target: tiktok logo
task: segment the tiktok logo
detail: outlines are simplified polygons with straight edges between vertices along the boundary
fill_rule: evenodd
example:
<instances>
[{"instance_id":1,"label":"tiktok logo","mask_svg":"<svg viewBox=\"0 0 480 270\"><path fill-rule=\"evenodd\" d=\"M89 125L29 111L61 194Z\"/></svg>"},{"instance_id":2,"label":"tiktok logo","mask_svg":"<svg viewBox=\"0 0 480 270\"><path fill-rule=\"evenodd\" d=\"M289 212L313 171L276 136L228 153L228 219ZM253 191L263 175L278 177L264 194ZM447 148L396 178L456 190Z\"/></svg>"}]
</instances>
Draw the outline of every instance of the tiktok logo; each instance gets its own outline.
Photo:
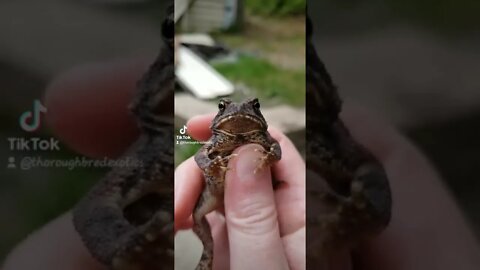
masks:
<instances>
[{"instance_id":1,"label":"tiktok logo","mask_svg":"<svg viewBox=\"0 0 480 270\"><path fill-rule=\"evenodd\" d=\"M179 132L181 133L179 134L183 134L182 135L186 133L187 129L187 126L185 125L184 124L183 128L181 128Z\"/></svg>"},{"instance_id":2,"label":"tiktok logo","mask_svg":"<svg viewBox=\"0 0 480 270\"><path fill-rule=\"evenodd\" d=\"M22 114L19 119L19 123L22 129L28 132L32 132L36 130L40 127L41 123L41 113L45 113L47 112L47 108L42 105L40 101L41 100L35 100L33 106L33 111L27 111L23 113Z\"/></svg>"}]
</instances>

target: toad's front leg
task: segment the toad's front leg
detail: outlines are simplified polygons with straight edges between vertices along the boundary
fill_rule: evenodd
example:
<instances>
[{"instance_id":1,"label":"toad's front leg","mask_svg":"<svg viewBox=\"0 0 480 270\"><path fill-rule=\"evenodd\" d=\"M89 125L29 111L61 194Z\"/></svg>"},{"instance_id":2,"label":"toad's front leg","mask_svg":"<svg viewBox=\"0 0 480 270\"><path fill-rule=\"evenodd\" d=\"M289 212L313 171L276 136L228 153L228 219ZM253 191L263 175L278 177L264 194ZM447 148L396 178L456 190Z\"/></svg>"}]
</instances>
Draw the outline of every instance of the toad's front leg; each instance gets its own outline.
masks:
<instances>
[{"instance_id":1,"label":"toad's front leg","mask_svg":"<svg viewBox=\"0 0 480 270\"><path fill-rule=\"evenodd\" d=\"M204 174L206 186L213 189L215 194L219 193L223 194L224 183L224 179L226 171L230 169L228 165L229 160L238 155L236 154L231 154L227 156L221 156L219 155L212 158L209 150L205 148L200 150L195 157L196 162Z\"/></svg>"},{"instance_id":2,"label":"toad's front leg","mask_svg":"<svg viewBox=\"0 0 480 270\"><path fill-rule=\"evenodd\" d=\"M381 165L374 163L365 163L358 168L353 174L353 178L345 194L340 194L329 186L324 183L319 194L324 206L323 211L315 215L314 224L318 224L323 232L320 237L322 242L322 249L327 250L331 250L343 244L354 244L372 234L376 233L382 229L388 224L390 217L390 211L391 199L387 182L387 176Z\"/></svg>"},{"instance_id":3,"label":"toad's front leg","mask_svg":"<svg viewBox=\"0 0 480 270\"><path fill-rule=\"evenodd\" d=\"M280 146L277 142L273 142L269 147L267 151L265 148L258 148L254 150L263 153L262 158L261 156L259 160L257 166L254 171L254 174L268 166L272 165L275 162L281 159L281 150Z\"/></svg>"},{"instance_id":4,"label":"toad's front leg","mask_svg":"<svg viewBox=\"0 0 480 270\"><path fill-rule=\"evenodd\" d=\"M174 266L171 264L174 253L173 246L174 239L173 224L173 219L171 214L167 211L160 210L156 212L149 222L136 228L130 232L130 234L124 235L121 247L112 261L112 268L116 270L155 269L170 269Z\"/></svg>"},{"instance_id":5,"label":"toad's front leg","mask_svg":"<svg viewBox=\"0 0 480 270\"><path fill-rule=\"evenodd\" d=\"M326 251L334 249L345 244L349 245L354 244L371 235L377 233L387 226L390 220L392 199L387 175L382 165L365 149L353 140L344 126L340 122L335 129L335 140L328 140L324 136L317 148L322 151L313 154L314 158L310 158L307 162L308 166L318 174L319 178L310 180L310 193L314 192L311 185L316 186L315 181L321 183L316 196L321 202L322 207L318 209L312 222L320 225L321 231L318 238L322 238L322 248Z\"/></svg>"}]
</instances>

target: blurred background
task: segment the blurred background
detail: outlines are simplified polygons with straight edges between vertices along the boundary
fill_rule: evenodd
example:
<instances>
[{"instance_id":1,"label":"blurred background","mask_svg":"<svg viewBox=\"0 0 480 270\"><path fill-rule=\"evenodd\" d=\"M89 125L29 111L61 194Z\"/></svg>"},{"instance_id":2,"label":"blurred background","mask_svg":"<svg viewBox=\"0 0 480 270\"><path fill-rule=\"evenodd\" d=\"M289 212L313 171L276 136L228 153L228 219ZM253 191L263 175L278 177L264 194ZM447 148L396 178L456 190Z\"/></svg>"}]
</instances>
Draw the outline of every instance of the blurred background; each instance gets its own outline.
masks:
<instances>
[{"instance_id":1,"label":"blurred background","mask_svg":"<svg viewBox=\"0 0 480 270\"><path fill-rule=\"evenodd\" d=\"M476 232L480 237L480 183L476 170L480 164L478 156L480 145L477 141L480 136L480 19L478 13L480 2L475 0L424 0L420 1L408 0L341 0L308 1L308 9L314 25L315 38L314 42L319 54L339 88L340 95L345 99L355 102L378 113L394 124L420 148L434 164L466 214Z\"/></svg>"},{"instance_id":2,"label":"blurred background","mask_svg":"<svg viewBox=\"0 0 480 270\"><path fill-rule=\"evenodd\" d=\"M96 63L106 63L135 58L147 59L146 63L155 59L160 42L160 28L167 1L141 0L7 0L0 3L0 86L3 90L0 94L0 135L2 139L0 154L4 164L0 172L0 262L4 259L10 250L30 233L71 208L86 191L109 170L103 169L33 168L29 170L20 169L19 162L22 158L28 156L65 160L82 156L60 142L60 151L22 151L10 148L9 138L57 138L42 120L39 130L30 133L23 130L19 124L19 118L24 112L33 111L35 101L41 101L46 87L60 75L80 66ZM201 0L194 3L175 1L178 10L186 3L177 24L178 36L178 47L183 56L179 58L179 80L176 91L176 124L179 134L186 120L197 113L216 113L218 98L227 96L237 101L253 96L259 97L262 106L262 110L269 124L278 127L290 136L303 153L305 119L304 108L305 84L304 61L305 41L304 20L305 1L292 0L284 1L227 0L223 1ZM176 164L195 153L198 145L177 147ZM213 88L209 89L209 80L202 81L204 87L192 87L192 82L197 83L195 74L202 74L213 79ZM177 269L193 269L199 258L193 258L177 265ZM187 249L197 239L187 238ZM199 246L194 246L193 252L199 252ZM139 72L138 67L132 67L132 72ZM205 9L205 3L212 8Z\"/></svg>"},{"instance_id":3,"label":"blurred background","mask_svg":"<svg viewBox=\"0 0 480 270\"><path fill-rule=\"evenodd\" d=\"M0 159L2 163L0 171L0 263L4 259L9 250L28 235L49 221L70 209L92 184L99 180L108 170L99 168L77 169L71 170L64 168L33 168L29 170L22 170L18 164L22 157L29 156L65 160L82 156L74 152L60 141L60 151L23 151L11 149L8 138L27 138L37 137L48 140L56 137L43 122L39 129L31 133L22 130L19 124L19 118L22 113L33 110L35 100L41 100L46 87L60 74L86 64L117 61L128 58L150 59L145 63L155 60L160 42L160 24L164 15L167 1L131 1L53 0L37 1L31 0L9 0L0 2L0 97ZM138 73L138 67L132 67L132 72Z\"/></svg>"},{"instance_id":4,"label":"blurred background","mask_svg":"<svg viewBox=\"0 0 480 270\"><path fill-rule=\"evenodd\" d=\"M253 97L259 98L262 113L269 125L279 128L291 139L303 155L305 146L305 12L306 0L263 1L249 0L242 1L206 0L191 1L175 0L175 7L177 20L176 27L176 62L177 85L175 95L175 120L177 136L175 155L176 165L195 154L202 144L191 139L185 131L185 122L195 115L218 112L218 100L222 97L227 97L237 102ZM175 251L176 258L175 269L194 269L201 255L201 243L191 231L185 231L176 234Z\"/></svg>"},{"instance_id":5,"label":"blurred background","mask_svg":"<svg viewBox=\"0 0 480 270\"><path fill-rule=\"evenodd\" d=\"M176 165L198 151L200 144L188 144L189 140L180 132L186 121L195 115L218 112L218 102L221 97L227 97L238 103L253 96L259 98L263 113L269 125L275 126L291 136L299 148L303 149L305 121L304 101L305 97L305 45L305 1L271 1L260 4L256 1L201 1L176 0L176 15L179 19L176 25L176 62L177 84L175 98L175 111L178 136L176 152ZM182 10L181 6L189 6Z\"/></svg>"},{"instance_id":6,"label":"blurred background","mask_svg":"<svg viewBox=\"0 0 480 270\"><path fill-rule=\"evenodd\" d=\"M341 95L380 113L395 124L421 148L435 164L476 230L480 234L480 185L477 175L480 129L480 21L478 14L480 2L473 0L402 0L341 0L310 1L309 7L315 26L317 49L339 87ZM19 115L33 108L34 100L41 99L46 86L59 74L83 64L114 61L119 59L141 57L153 60L158 50L161 19L164 13L165 1L143 0L5 0L0 2L0 126L0 158L4 163L0 173L0 262L13 246L37 228L71 208L92 184L105 174L105 169L34 169L26 171L8 168L10 158L17 160L26 155L35 155L50 158L66 159L79 156L61 143L61 151L45 152L11 151L7 137L39 137L48 139L53 136L46 126L29 135L18 126ZM303 2L291 0L244 1L225 1L226 15L218 17L209 25L197 24L211 29L194 29L195 12L185 17L178 35L197 33L200 37L185 36L184 47L192 51L229 82L222 85L235 90L229 96L239 100L251 95L259 95L269 124L282 126L302 151L302 121L284 122L274 115L286 112L296 113L303 110L304 35ZM217 97L199 98L185 85L178 84L176 103L194 99L200 105L202 113L215 112ZM187 106L176 106L178 131L192 113ZM186 146L177 153L177 163L197 151ZM295 92L297 84L303 86Z\"/></svg>"}]
</instances>

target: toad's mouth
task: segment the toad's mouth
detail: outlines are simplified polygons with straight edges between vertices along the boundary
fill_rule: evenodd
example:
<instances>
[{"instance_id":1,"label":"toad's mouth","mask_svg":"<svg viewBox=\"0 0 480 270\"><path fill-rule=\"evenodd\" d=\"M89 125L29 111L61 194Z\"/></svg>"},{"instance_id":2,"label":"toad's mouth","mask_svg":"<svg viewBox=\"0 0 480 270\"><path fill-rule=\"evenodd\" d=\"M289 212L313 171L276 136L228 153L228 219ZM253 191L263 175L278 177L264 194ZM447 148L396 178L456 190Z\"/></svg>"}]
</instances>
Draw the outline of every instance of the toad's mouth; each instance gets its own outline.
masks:
<instances>
[{"instance_id":1,"label":"toad's mouth","mask_svg":"<svg viewBox=\"0 0 480 270\"><path fill-rule=\"evenodd\" d=\"M236 134L248 133L258 131L266 130L266 125L263 120L256 116L244 114L235 114L221 119L214 127L215 130L217 130L229 133Z\"/></svg>"}]
</instances>

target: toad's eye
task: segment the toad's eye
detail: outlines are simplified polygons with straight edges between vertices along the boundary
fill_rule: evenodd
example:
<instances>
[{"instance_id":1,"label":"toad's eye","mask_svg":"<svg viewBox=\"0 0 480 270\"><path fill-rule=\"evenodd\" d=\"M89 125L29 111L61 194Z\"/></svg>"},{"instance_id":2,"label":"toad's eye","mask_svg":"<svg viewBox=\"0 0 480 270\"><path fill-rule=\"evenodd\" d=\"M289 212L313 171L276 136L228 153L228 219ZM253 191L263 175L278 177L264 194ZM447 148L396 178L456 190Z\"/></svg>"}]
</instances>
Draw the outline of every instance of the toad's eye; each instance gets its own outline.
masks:
<instances>
[{"instance_id":1,"label":"toad's eye","mask_svg":"<svg viewBox=\"0 0 480 270\"><path fill-rule=\"evenodd\" d=\"M225 109L225 105L223 101L222 101L218 104L218 108L221 110L224 110Z\"/></svg>"},{"instance_id":2,"label":"toad's eye","mask_svg":"<svg viewBox=\"0 0 480 270\"><path fill-rule=\"evenodd\" d=\"M257 101L255 101L254 106L254 108L259 109L260 109L260 103Z\"/></svg>"}]
</instances>

